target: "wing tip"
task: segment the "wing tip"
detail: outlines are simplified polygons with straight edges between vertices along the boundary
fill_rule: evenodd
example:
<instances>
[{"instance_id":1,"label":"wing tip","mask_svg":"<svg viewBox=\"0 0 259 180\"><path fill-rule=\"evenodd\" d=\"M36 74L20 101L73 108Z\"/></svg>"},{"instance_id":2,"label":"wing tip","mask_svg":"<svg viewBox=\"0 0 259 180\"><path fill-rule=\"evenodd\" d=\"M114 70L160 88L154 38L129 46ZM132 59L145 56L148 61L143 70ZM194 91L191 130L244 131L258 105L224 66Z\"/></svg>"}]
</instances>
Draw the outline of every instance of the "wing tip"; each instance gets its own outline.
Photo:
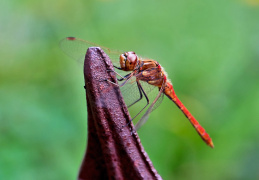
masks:
<instances>
[{"instance_id":1,"label":"wing tip","mask_svg":"<svg viewBox=\"0 0 259 180\"><path fill-rule=\"evenodd\" d=\"M66 37L67 40L76 40L76 38L74 37Z\"/></svg>"}]
</instances>

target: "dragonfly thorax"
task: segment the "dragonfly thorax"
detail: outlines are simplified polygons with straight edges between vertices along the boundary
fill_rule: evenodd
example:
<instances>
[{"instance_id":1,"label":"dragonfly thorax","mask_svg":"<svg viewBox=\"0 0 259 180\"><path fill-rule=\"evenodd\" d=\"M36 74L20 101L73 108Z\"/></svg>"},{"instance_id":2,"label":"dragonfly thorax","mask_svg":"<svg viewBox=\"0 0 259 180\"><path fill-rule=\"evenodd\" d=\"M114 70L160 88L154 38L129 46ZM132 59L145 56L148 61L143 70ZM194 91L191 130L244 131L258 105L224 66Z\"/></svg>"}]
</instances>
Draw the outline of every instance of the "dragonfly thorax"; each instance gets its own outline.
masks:
<instances>
[{"instance_id":1,"label":"dragonfly thorax","mask_svg":"<svg viewBox=\"0 0 259 180\"><path fill-rule=\"evenodd\" d=\"M125 53L124 53L120 55L120 65L122 70L126 71L130 71L134 70L138 63L137 64L138 60L138 56L134 53L136 52L130 51Z\"/></svg>"}]
</instances>

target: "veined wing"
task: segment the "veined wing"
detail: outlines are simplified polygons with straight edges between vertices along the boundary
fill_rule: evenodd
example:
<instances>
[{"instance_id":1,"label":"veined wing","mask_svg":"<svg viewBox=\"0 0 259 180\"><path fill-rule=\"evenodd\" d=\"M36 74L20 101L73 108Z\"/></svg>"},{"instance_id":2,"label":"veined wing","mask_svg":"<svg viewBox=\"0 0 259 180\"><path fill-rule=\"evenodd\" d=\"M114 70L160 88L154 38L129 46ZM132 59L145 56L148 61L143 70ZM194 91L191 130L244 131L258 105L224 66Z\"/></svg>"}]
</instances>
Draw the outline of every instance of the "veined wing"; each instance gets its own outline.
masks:
<instances>
[{"instance_id":1,"label":"veined wing","mask_svg":"<svg viewBox=\"0 0 259 180\"><path fill-rule=\"evenodd\" d=\"M130 79L125 85L121 89L124 99L128 107L136 103L137 101L137 106L141 109L139 113L134 117L141 117L139 121L136 125L136 129L138 129L146 122L148 118L150 113L156 109L161 103L163 100L164 94L162 93L165 85L165 83L163 79L164 77L160 75L160 70L153 67L149 69L148 69L143 72L141 72ZM158 88L157 86L149 84L148 81L162 81L163 84L161 88ZM150 77L146 76L143 74L147 74L146 73L144 73L149 70L155 72L157 71L157 73L152 73ZM149 99L149 105L147 105L147 100L145 96ZM136 79L140 78L139 80L138 79L139 85L138 84L137 86ZM140 77L144 75L145 77L146 78L141 78ZM142 109L140 108L145 108L146 109Z\"/></svg>"},{"instance_id":2,"label":"veined wing","mask_svg":"<svg viewBox=\"0 0 259 180\"><path fill-rule=\"evenodd\" d=\"M138 87L137 83L136 82L136 76L134 76L130 78L130 79L124 86L120 88L125 102L128 107L128 108L135 104L135 102L137 103L139 108L141 108L145 106L147 102L147 101L143 93ZM144 81L139 81L144 91L148 97L150 101L150 103L154 100L157 95L159 91L159 89L157 86L151 85ZM160 105L163 99L163 95L161 95L161 96L156 103L152 110L153 111Z\"/></svg>"},{"instance_id":3,"label":"veined wing","mask_svg":"<svg viewBox=\"0 0 259 180\"><path fill-rule=\"evenodd\" d=\"M146 99L143 94L138 87L137 83L136 82L136 78L134 75L124 86L120 88L125 102L128 107L128 108L134 104L135 104L134 102L136 102L139 100L141 101L137 103L138 105L139 104L141 109L141 106L145 106L146 104ZM149 83L144 82L140 82L144 90L147 95L154 90L154 92L156 87L148 84ZM141 96L142 94L142 98Z\"/></svg>"},{"instance_id":4,"label":"veined wing","mask_svg":"<svg viewBox=\"0 0 259 180\"><path fill-rule=\"evenodd\" d=\"M86 52L89 47L99 47L103 49L105 53L109 56L113 63L118 64L119 62L119 58L121 53L124 53L121 51L113 50L109 48L102 46L99 45L85 40L73 37L67 37L60 41L60 47L64 52L66 54L72 58L82 63L84 62Z\"/></svg>"},{"instance_id":5,"label":"veined wing","mask_svg":"<svg viewBox=\"0 0 259 180\"><path fill-rule=\"evenodd\" d=\"M161 103L163 99L164 94L163 93L164 88L165 84L164 82L158 93L156 97L153 101L148 108L145 113L137 123L135 126L136 130L137 130L148 120L150 113L158 107Z\"/></svg>"}]
</instances>

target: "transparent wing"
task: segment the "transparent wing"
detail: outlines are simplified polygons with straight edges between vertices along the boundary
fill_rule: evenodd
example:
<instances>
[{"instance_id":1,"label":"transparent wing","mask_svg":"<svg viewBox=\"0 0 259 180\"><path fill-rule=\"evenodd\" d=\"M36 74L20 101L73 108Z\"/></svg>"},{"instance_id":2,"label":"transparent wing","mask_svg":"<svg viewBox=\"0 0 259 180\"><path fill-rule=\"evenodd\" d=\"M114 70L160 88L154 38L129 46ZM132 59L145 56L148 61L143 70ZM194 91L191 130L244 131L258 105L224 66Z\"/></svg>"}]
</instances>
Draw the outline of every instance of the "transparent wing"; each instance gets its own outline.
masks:
<instances>
[{"instance_id":1,"label":"transparent wing","mask_svg":"<svg viewBox=\"0 0 259 180\"><path fill-rule=\"evenodd\" d=\"M60 47L64 52L66 54L72 58L76 60L81 63L85 62L84 61L86 52L89 47L99 47L103 49L105 53L109 56L113 63L118 64L119 62L119 58L121 53L124 53L121 51L113 50L109 48L102 46L99 45L88 41L73 37L69 37L62 39L60 42Z\"/></svg>"},{"instance_id":2,"label":"transparent wing","mask_svg":"<svg viewBox=\"0 0 259 180\"><path fill-rule=\"evenodd\" d=\"M147 101L144 95L141 96L141 93L137 85L136 81L136 77L133 76L129 81L130 82L126 83L122 88L121 86L121 91L124 98L124 100L127 106L129 107L136 104L134 103L136 102L140 108L142 106L144 107L147 102ZM152 94L150 94L154 89L155 91L156 87L149 84L145 82L140 82L146 94L152 96L153 92Z\"/></svg>"},{"instance_id":3,"label":"transparent wing","mask_svg":"<svg viewBox=\"0 0 259 180\"><path fill-rule=\"evenodd\" d=\"M160 88L159 92L156 97L153 101L152 103L146 111L145 113L137 123L135 126L136 130L137 130L148 120L150 113L154 110L160 105L162 101L164 96L163 92L164 88L164 84L166 83L163 83L162 88Z\"/></svg>"},{"instance_id":4,"label":"transparent wing","mask_svg":"<svg viewBox=\"0 0 259 180\"><path fill-rule=\"evenodd\" d=\"M140 119L136 126L138 128L146 122L148 118L150 113L156 109L161 103L163 100L164 94L160 92L163 91L161 87L159 91L158 87L154 85L151 85L147 82L151 82L157 85L161 83L163 84L164 79L164 75L165 74L161 73L161 68L157 68L151 67L153 68L150 68L140 72L130 79L121 89L124 99L128 107L128 109L132 105L137 106L137 109L138 113L134 113L133 119ZM138 79L139 85L137 84L136 79ZM148 101L149 99L149 103L148 105ZM149 74L149 76L146 75Z\"/></svg>"},{"instance_id":5,"label":"transparent wing","mask_svg":"<svg viewBox=\"0 0 259 180\"><path fill-rule=\"evenodd\" d=\"M160 97L159 97L157 101L154 105L151 112L152 112L159 107L162 102L164 98L164 93L162 93Z\"/></svg>"}]
</instances>

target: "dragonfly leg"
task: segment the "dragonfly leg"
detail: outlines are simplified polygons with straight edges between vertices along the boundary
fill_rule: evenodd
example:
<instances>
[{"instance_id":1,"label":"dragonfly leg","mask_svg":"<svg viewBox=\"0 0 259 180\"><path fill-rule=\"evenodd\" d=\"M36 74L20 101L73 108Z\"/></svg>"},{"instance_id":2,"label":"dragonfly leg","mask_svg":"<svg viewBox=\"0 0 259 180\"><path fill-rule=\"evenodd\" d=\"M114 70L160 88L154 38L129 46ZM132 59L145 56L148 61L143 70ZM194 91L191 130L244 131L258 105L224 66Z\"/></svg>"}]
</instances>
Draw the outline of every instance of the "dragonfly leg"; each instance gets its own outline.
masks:
<instances>
[{"instance_id":1,"label":"dragonfly leg","mask_svg":"<svg viewBox=\"0 0 259 180\"><path fill-rule=\"evenodd\" d=\"M122 70L122 68L118 67L113 65L113 67L117 69Z\"/></svg>"},{"instance_id":2,"label":"dragonfly leg","mask_svg":"<svg viewBox=\"0 0 259 180\"><path fill-rule=\"evenodd\" d=\"M105 80L119 87L123 87L133 76L134 75L133 72L129 74L128 74L122 78L126 78L121 80L121 81L124 80L125 80L122 84L118 84L111 81L107 79Z\"/></svg>"},{"instance_id":3,"label":"dragonfly leg","mask_svg":"<svg viewBox=\"0 0 259 180\"><path fill-rule=\"evenodd\" d=\"M109 72L113 72L117 75L121 77L120 80L118 77L117 79L118 81L122 81L128 78L131 74L131 73L128 74L124 76L121 75L117 72L113 70L109 70L111 69L107 70Z\"/></svg>"},{"instance_id":4,"label":"dragonfly leg","mask_svg":"<svg viewBox=\"0 0 259 180\"><path fill-rule=\"evenodd\" d=\"M146 94L142 86L139 82L138 80L136 81L138 86L140 90L144 95L147 101L147 103L133 118L127 123L127 127L141 112L149 105L149 102L150 104L149 99ZM134 104L138 101L140 100L140 99L135 102L132 104Z\"/></svg>"},{"instance_id":5,"label":"dragonfly leg","mask_svg":"<svg viewBox=\"0 0 259 180\"><path fill-rule=\"evenodd\" d=\"M159 92L158 94L152 103L146 111L145 113L137 123L135 126L136 131L137 130L146 122L148 118L150 113L155 109L155 105L157 105L158 99L162 96L163 98L163 91L166 83L164 83L166 81L163 81L163 82L162 86L159 88Z\"/></svg>"},{"instance_id":6,"label":"dragonfly leg","mask_svg":"<svg viewBox=\"0 0 259 180\"><path fill-rule=\"evenodd\" d=\"M137 86L139 91L140 97L139 99L138 99L134 102L127 107L129 108L130 107L139 101L143 98L142 91L139 85L139 83L137 80Z\"/></svg>"},{"instance_id":7,"label":"dragonfly leg","mask_svg":"<svg viewBox=\"0 0 259 180\"><path fill-rule=\"evenodd\" d=\"M121 76L119 73L115 72L115 73L122 78L119 79L117 78L118 81L122 81L128 78L129 78L132 73L130 73L124 76Z\"/></svg>"}]
</instances>

